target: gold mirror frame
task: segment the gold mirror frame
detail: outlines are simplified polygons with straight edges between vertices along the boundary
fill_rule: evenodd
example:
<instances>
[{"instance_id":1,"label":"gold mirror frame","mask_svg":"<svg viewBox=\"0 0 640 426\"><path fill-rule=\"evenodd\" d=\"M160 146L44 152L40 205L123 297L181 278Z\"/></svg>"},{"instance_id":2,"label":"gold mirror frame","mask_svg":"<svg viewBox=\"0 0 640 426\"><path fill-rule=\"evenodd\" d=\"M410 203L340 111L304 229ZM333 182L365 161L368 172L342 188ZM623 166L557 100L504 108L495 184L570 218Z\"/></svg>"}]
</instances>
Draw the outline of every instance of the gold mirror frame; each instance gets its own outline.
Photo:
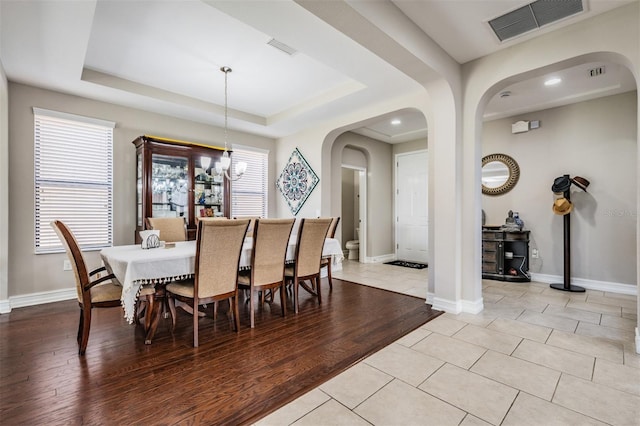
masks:
<instances>
[{"instance_id":1,"label":"gold mirror frame","mask_svg":"<svg viewBox=\"0 0 640 426\"><path fill-rule=\"evenodd\" d=\"M506 165L509 171L509 175L505 183L498 187L492 188L482 185L482 193L486 195L499 195L507 193L515 186L519 179L520 171L518 163L510 156L503 154L491 154L482 158L482 167L491 162L496 161L500 162Z\"/></svg>"}]
</instances>

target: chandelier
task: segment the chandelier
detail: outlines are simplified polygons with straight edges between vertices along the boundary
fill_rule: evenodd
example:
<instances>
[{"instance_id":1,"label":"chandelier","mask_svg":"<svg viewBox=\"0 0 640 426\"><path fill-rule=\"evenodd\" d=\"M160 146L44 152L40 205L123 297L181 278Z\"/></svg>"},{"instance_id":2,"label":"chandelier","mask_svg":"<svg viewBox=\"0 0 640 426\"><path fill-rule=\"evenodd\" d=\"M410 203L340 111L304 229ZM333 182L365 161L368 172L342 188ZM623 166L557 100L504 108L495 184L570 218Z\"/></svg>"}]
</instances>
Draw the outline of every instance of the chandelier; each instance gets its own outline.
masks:
<instances>
[{"instance_id":1,"label":"chandelier","mask_svg":"<svg viewBox=\"0 0 640 426\"><path fill-rule=\"evenodd\" d=\"M228 85L227 81L228 77L228 73L232 72L231 68L224 66L219 69L225 74L225 89L224 96L225 94L224 119L224 151L220 161L215 163L216 172L219 174L224 173L228 180L235 181L240 179L247 169L247 162L238 162L235 167L235 176L229 171L231 164L231 159L228 150L228 94L227 96L228 89Z\"/></svg>"}]
</instances>

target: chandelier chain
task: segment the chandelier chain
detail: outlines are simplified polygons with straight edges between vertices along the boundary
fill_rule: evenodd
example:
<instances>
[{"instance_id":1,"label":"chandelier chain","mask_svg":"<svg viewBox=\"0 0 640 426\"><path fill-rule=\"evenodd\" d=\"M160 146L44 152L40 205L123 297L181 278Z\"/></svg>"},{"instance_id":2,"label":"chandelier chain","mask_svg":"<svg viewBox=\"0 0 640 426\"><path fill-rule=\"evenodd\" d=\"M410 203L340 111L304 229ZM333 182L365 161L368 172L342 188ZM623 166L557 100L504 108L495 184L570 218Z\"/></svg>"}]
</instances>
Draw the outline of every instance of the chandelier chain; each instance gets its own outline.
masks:
<instances>
[{"instance_id":1,"label":"chandelier chain","mask_svg":"<svg viewBox=\"0 0 640 426\"><path fill-rule=\"evenodd\" d=\"M228 79L228 73L232 71L229 67L222 67L220 71L223 71L225 75L225 93L224 100L225 104L224 117L224 135L225 151L227 151L228 145L227 147L228 133Z\"/></svg>"},{"instance_id":2,"label":"chandelier chain","mask_svg":"<svg viewBox=\"0 0 640 426\"><path fill-rule=\"evenodd\" d=\"M247 163L242 161L236 164L236 175L234 176L230 174L231 162L230 156L228 150L228 73L233 71L230 67L224 66L219 69L225 74L224 89L224 151L220 162L216 163L216 164L220 165L220 170L228 180L233 181L240 179L245 172L247 167Z\"/></svg>"}]
</instances>

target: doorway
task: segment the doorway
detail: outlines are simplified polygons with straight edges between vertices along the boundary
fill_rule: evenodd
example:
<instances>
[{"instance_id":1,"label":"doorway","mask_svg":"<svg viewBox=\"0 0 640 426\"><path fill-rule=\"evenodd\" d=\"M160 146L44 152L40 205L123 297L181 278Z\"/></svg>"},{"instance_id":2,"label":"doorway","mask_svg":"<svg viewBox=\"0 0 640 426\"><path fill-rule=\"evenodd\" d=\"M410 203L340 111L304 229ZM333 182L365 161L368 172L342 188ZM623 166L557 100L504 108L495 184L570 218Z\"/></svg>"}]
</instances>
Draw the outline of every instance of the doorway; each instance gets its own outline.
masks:
<instances>
[{"instance_id":1,"label":"doorway","mask_svg":"<svg viewBox=\"0 0 640 426\"><path fill-rule=\"evenodd\" d=\"M346 249L347 242L359 241L359 246L357 259L352 259L366 264L366 235L367 199L366 168L356 167L357 166L342 165L342 207L340 224L341 228L342 245L345 250L345 257L349 258L349 253Z\"/></svg>"},{"instance_id":2,"label":"doorway","mask_svg":"<svg viewBox=\"0 0 640 426\"><path fill-rule=\"evenodd\" d=\"M428 245L428 150L420 150L396 155L396 195L395 199L396 225L396 259L415 262L428 263L429 259Z\"/></svg>"}]
</instances>

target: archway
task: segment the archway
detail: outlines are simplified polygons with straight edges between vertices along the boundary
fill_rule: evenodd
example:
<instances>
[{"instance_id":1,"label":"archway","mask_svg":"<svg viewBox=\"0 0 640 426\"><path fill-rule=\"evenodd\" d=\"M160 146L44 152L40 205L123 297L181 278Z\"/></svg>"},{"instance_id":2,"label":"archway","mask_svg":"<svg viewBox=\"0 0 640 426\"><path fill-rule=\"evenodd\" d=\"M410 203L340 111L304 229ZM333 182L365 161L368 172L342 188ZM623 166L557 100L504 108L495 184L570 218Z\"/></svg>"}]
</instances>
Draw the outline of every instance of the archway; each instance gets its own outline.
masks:
<instances>
[{"instance_id":1,"label":"archway","mask_svg":"<svg viewBox=\"0 0 640 426\"><path fill-rule=\"evenodd\" d=\"M346 165L355 166L361 169L366 169L366 176L368 192L365 225L360 231L361 237L361 249L366 255L366 262L379 262L395 259L395 232L393 216L394 202L394 165L393 160L395 152L402 152L402 147L409 149L415 149L417 142L411 141L393 145L350 131L386 119L398 113L398 111L393 111L351 124L332 131L325 139L325 148L330 149L330 164L327 172L323 171L323 176L328 173L332 178L329 191L323 193L330 196L330 203L323 202L323 207L330 204L330 210L322 213L332 215L340 215L343 209L342 204L342 191L341 180L336 177L341 176L341 170L346 161ZM345 150L352 150L362 153L365 163L349 164L349 160L343 157ZM427 148L426 137L422 137L425 146L419 145L423 149ZM409 110L419 112L424 116L418 109L413 108ZM370 231L375 228L375 232Z\"/></svg>"},{"instance_id":2,"label":"archway","mask_svg":"<svg viewBox=\"0 0 640 426\"><path fill-rule=\"evenodd\" d=\"M637 143L637 137L627 137L627 143L630 139L635 145L631 149L623 152L623 161L611 159L609 154L617 148L609 145L608 154L601 153L596 163L590 165L582 159L585 155L589 157L592 153L584 152L580 155L572 155L557 146L551 152L542 144L538 144L536 148L546 153L545 168L552 176L539 176L542 182L544 195L527 192L530 197L549 200L551 196L549 189L554 176L565 173L576 174L592 174L605 187L620 187L607 182L606 177L615 178L616 172L627 173L623 180L627 186L623 199L631 198L628 204L603 211L601 204L598 208L598 201L611 205L608 201L609 194L592 186L592 191L586 193L581 201L582 213L574 219L585 231L590 232L589 240L579 245L582 252L574 254L581 256L573 269L572 280L577 279L580 285L589 289L597 289L636 295L640 298L637 285L640 265L637 255L639 244L637 234L640 220L632 213L637 211L638 201L638 184L636 180L629 181L628 176L636 175L640 165ZM483 112L489 100L507 86L515 82L539 76L579 64L599 61L613 63L626 68L634 76L637 88L638 75L636 67L622 54L611 52L594 52L577 56L505 77L491 84L480 97L474 114L476 127L474 131L475 145L473 160L474 164L474 198L478 200L474 210L479 218L482 205L479 180L481 157L489 151L483 152L482 141L490 126L482 121ZM607 249L613 237L610 232L608 239L593 236L598 230L612 225L604 223L608 217L617 214L624 216L626 211L629 224L625 230L618 230L617 235L625 235L614 240L623 243L617 245L628 248L608 264L598 266L599 276L589 269L589 256L598 261L602 261L592 251L605 252L614 251L618 248ZM606 125L607 121L617 123L602 140L609 142L620 132L619 114L612 120L607 119L607 113L616 108L610 101L604 108L604 114L590 120ZM616 100L622 100L629 106L628 110L637 109L629 118L634 121L625 123L627 134L637 134L639 113L637 100L626 98L622 95L616 95ZM543 269L533 263L534 279L545 282L558 276L557 270ZM605 177L598 175L599 169L605 169L607 164L618 164L617 169ZM559 242L555 247L547 244L546 249L547 259L541 259L547 263L560 246ZM581 110L575 104L570 107L566 106L554 108L555 114L562 114L562 108L570 108L574 115ZM561 234L560 220L545 228ZM589 149L589 136L582 138L580 149ZM583 130L578 126L573 128L571 134L564 136L566 140ZM480 284L481 268L477 267L474 281ZM621 276L619 264L631 265ZM553 152L564 161L554 164ZM598 102L606 103L602 98L597 101L589 100L591 107ZM478 237L476 248L480 260L480 242ZM581 164L572 161L573 157L580 158ZM537 220L535 210L532 215L534 224ZM537 247L545 242L533 241ZM580 167L588 171L574 171ZM636 351L640 346L640 342L636 341ZM620 170L623 164L627 164L626 169ZM629 229L636 229L635 233L629 233ZM547 122L553 122L547 114ZM513 121L523 118L517 115ZM537 114L546 114L545 109ZM627 262L622 258L628 254ZM585 123L586 130L590 123ZM594 226L599 223L598 229ZM546 210L550 210L549 204Z\"/></svg>"}]
</instances>

